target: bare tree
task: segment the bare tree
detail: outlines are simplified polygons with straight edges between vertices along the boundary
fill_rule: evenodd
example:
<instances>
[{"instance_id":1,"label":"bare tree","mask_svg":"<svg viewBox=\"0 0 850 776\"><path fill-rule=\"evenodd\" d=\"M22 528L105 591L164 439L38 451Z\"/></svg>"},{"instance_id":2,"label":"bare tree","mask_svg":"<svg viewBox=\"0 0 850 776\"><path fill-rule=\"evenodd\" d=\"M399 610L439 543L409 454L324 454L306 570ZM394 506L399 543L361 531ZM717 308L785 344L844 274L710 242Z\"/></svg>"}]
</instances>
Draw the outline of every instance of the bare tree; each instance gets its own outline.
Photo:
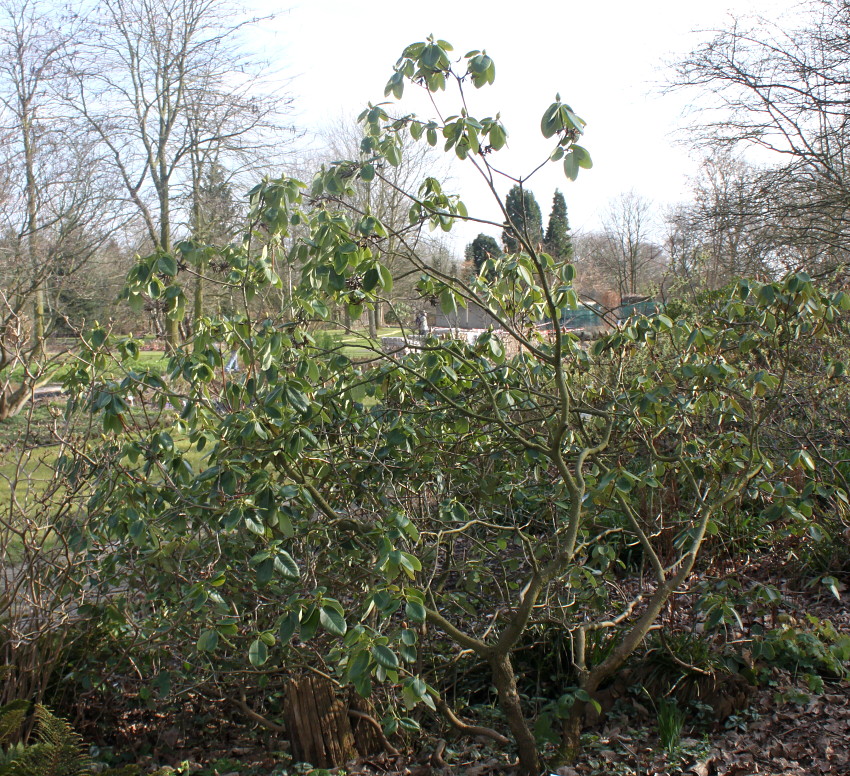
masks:
<instances>
[{"instance_id":1,"label":"bare tree","mask_svg":"<svg viewBox=\"0 0 850 776\"><path fill-rule=\"evenodd\" d=\"M53 16L53 7L36 0L5 0L0 6L0 131L6 140L2 148L4 175L0 185L0 388L0 419L18 413L46 373L45 340L61 311L57 307L64 284L96 252L115 224L108 180L103 177L95 149L61 113L55 95L63 80L65 51L75 31L74 19ZM16 366L24 378L13 380L8 376Z\"/></svg>"},{"instance_id":2,"label":"bare tree","mask_svg":"<svg viewBox=\"0 0 850 776\"><path fill-rule=\"evenodd\" d=\"M368 183L358 182L353 197L348 198L347 204L364 215L371 214L380 219L391 235L381 260L390 270L394 278L393 290L383 302L376 303L375 310L368 310L368 322L371 336L377 336L377 328L383 325L385 306L409 297L421 272L414 258L428 262L445 260L445 246L428 233L423 233L419 224L411 225L409 219L409 199L405 192L416 190L426 177L436 177L443 182L447 176L444 168L430 148L405 138L401 163L397 166L383 164L378 167L374 179ZM361 155L362 129L352 121L341 120L321 134L325 147L319 156L325 161L356 158Z\"/></svg>"},{"instance_id":3,"label":"bare tree","mask_svg":"<svg viewBox=\"0 0 850 776\"><path fill-rule=\"evenodd\" d=\"M603 231L599 234L583 236L576 252L578 262L592 265L607 287L617 292L620 296L633 295L646 291L651 283L660 279L662 260L662 250L652 239L652 208L650 202L633 191L629 191L612 200L603 219Z\"/></svg>"},{"instance_id":4,"label":"bare tree","mask_svg":"<svg viewBox=\"0 0 850 776\"><path fill-rule=\"evenodd\" d=\"M665 246L669 259L669 271L693 284L694 288L717 288L739 277L768 277L780 270L790 257L782 248L780 231L772 216L774 193L769 185L770 173L747 163L727 150L718 150L704 160L699 173L692 181L693 200L669 212L666 220L667 232Z\"/></svg>"},{"instance_id":5,"label":"bare tree","mask_svg":"<svg viewBox=\"0 0 850 776\"><path fill-rule=\"evenodd\" d=\"M845 262L850 215L850 179L848 175L848 144L850 125L850 4L845 0L810 0L804 18L794 27L761 19L753 21L733 19L727 29L714 31L709 39L675 64L670 87L699 90L700 99L693 101L697 111L689 135L695 144L712 148L758 146L776 154L777 164L761 175L761 185L773 195L766 201L772 220L783 228L785 244L800 243L800 255L811 254L814 245L822 246L813 252L825 263Z\"/></svg>"},{"instance_id":6,"label":"bare tree","mask_svg":"<svg viewBox=\"0 0 850 776\"><path fill-rule=\"evenodd\" d=\"M25 217L17 230L18 246L26 255L30 271L28 275L32 293L25 293L19 288L16 301L9 305L8 316L17 316L22 311L17 300L31 297L33 304L32 312L34 323L34 352L43 351L45 333L44 290L39 265L39 205L40 195L37 168L40 147L46 131L43 123L49 110L48 83L55 74L66 43L47 20L36 3L27 1L19 2L12 1L3 4L4 22L0 65L3 82L0 98L10 130L8 135L17 147L15 155L23 174L23 210Z\"/></svg>"},{"instance_id":7,"label":"bare tree","mask_svg":"<svg viewBox=\"0 0 850 776\"><path fill-rule=\"evenodd\" d=\"M74 60L76 88L68 97L109 152L111 163L123 182L127 198L143 219L151 248L170 254L177 234L188 232L194 206L184 207L186 202L198 201L199 185L208 166L232 160L231 170L254 166L245 159L261 147L273 161L268 132L280 127L279 118L289 101L285 98L261 93L259 63L239 46L240 33L259 20L247 18L237 6L224 0L103 0L90 23L90 29ZM166 320L167 340L174 346L178 339L178 304L173 298Z\"/></svg>"}]
</instances>

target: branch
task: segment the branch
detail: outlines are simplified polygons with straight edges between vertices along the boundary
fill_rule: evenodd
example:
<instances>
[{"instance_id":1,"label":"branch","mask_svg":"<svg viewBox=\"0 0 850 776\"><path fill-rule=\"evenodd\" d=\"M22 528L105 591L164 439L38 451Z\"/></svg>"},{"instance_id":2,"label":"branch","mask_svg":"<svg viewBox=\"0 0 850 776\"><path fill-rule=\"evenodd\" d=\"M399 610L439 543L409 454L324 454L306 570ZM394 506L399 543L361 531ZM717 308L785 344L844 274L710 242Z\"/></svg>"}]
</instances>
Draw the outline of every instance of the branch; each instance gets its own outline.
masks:
<instances>
[{"instance_id":1,"label":"branch","mask_svg":"<svg viewBox=\"0 0 850 776\"><path fill-rule=\"evenodd\" d=\"M400 752L393 746L387 738L379 722L367 713L353 709L348 709L348 715L357 719L361 719L371 725L376 732L379 739L387 754L391 756L399 756Z\"/></svg>"},{"instance_id":2,"label":"branch","mask_svg":"<svg viewBox=\"0 0 850 776\"><path fill-rule=\"evenodd\" d=\"M435 697L434 701L437 708L448 720L455 728L465 734L475 736L483 736L491 739L502 745L506 745L510 744L510 740L506 737L491 728L473 725L464 722L459 718L442 698Z\"/></svg>"}]
</instances>

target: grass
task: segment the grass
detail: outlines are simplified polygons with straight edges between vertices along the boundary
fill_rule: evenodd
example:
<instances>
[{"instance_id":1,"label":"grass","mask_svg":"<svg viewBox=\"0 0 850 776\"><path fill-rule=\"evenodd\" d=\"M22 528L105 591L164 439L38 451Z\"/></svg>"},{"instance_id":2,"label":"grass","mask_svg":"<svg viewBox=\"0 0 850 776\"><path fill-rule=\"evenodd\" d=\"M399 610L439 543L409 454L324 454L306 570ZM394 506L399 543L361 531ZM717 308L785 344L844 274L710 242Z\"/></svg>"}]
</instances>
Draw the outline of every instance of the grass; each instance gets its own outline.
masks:
<instances>
[{"instance_id":1,"label":"grass","mask_svg":"<svg viewBox=\"0 0 850 776\"><path fill-rule=\"evenodd\" d=\"M59 450L50 429L56 412L63 409L62 399L53 402L41 401L26 408L18 415L0 422L0 507L10 503L13 494L19 499L33 500L43 494L51 479ZM377 340L370 339L366 331L347 331L343 329L324 329L315 333L317 344L327 348L341 348L342 353L352 359L373 359L380 350L380 338L390 336L401 336L402 328L379 328ZM137 359L121 368L117 363L111 373L114 378L121 378L125 368L145 368L163 374L167 368L168 356L160 351L142 351ZM69 356L62 365L57 365L52 375L53 382L61 380L63 371L72 363L73 356ZM365 386L357 398L368 404L375 400L367 396ZM192 459L193 465L199 462ZM190 458L194 451L189 451Z\"/></svg>"},{"instance_id":2,"label":"grass","mask_svg":"<svg viewBox=\"0 0 850 776\"><path fill-rule=\"evenodd\" d=\"M40 384L51 383L61 383L65 377L67 372L75 364L76 356L72 353L66 353L56 363L50 366L43 377L39 382ZM142 351L137 359L130 363L136 366L151 369L160 374L166 372L168 356L162 351ZM7 380L13 384L20 383L25 375L24 366L19 364L13 368L5 371L0 376L3 380ZM123 376L123 369L119 369L116 361L116 369L106 371L107 376L118 377Z\"/></svg>"},{"instance_id":3,"label":"grass","mask_svg":"<svg viewBox=\"0 0 850 776\"><path fill-rule=\"evenodd\" d=\"M58 454L58 447L43 447L25 451L21 450L9 451L0 456L0 507L4 521L9 520L16 524L22 519L21 526L30 524L34 520L43 521L49 518L50 507L42 502L53 478L55 464ZM15 563L21 559L23 547L21 537L16 535L6 537L0 536L0 546L5 562ZM44 535L44 528L33 528L29 541L39 541L38 536Z\"/></svg>"},{"instance_id":4,"label":"grass","mask_svg":"<svg viewBox=\"0 0 850 776\"><path fill-rule=\"evenodd\" d=\"M323 329L313 333L315 339L318 346L328 348L336 348L341 346L340 352L352 360L375 358L381 351L381 337L398 337L402 335L402 329L385 327L377 330L377 339L371 339L366 331L347 331L343 329Z\"/></svg>"},{"instance_id":5,"label":"grass","mask_svg":"<svg viewBox=\"0 0 850 776\"><path fill-rule=\"evenodd\" d=\"M679 746L685 719L685 713L674 700L662 699L659 703L657 709L657 717L659 737L661 746L670 754L674 753Z\"/></svg>"}]
</instances>

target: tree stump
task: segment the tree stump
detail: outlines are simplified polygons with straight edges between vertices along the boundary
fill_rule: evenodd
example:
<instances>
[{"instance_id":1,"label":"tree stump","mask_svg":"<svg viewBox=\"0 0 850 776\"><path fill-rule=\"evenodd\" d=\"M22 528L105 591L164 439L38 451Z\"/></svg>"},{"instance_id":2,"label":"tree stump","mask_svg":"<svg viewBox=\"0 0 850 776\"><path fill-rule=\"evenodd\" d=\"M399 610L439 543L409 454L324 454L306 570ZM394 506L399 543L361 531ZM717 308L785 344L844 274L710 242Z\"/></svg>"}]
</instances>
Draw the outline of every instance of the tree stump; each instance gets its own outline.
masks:
<instances>
[{"instance_id":1,"label":"tree stump","mask_svg":"<svg viewBox=\"0 0 850 776\"><path fill-rule=\"evenodd\" d=\"M310 675L290 680L288 685L285 707L285 715L291 742L293 758L297 761L304 761L320 768L331 768L343 765L349 760L358 757L346 703L336 696L333 683L321 677Z\"/></svg>"},{"instance_id":2,"label":"tree stump","mask_svg":"<svg viewBox=\"0 0 850 776\"><path fill-rule=\"evenodd\" d=\"M349 715L357 751L362 756L369 756L387 751L386 738L376 729L375 708L368 700L363 698L352 689L349 693L349 709L369 716L370 721L358 716Z\"/></svg>"}]
</instances>

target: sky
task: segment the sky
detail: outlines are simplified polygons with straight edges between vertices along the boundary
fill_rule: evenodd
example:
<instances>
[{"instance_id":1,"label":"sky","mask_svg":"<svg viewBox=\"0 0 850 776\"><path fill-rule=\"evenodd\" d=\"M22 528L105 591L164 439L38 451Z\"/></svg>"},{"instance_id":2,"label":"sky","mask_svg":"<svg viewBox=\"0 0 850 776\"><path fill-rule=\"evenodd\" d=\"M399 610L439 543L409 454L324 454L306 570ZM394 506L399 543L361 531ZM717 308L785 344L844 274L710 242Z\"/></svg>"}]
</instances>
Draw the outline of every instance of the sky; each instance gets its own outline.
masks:
<instances>
[{"instance_id":1,"label":"sky","mask_svg":"<svg viewBox=\"0 0 850 776\"><path fill-rule=\"evenodd\" d=\"M404 46L432 34L451 43L459 56L472 49L485 49L496 63L496 84L471 94L470 114L479 117L500 113L508 131L508 148L490 160L516 177L524 176L546 158L553 145L539 134L540 118L557 93L588 123L582 143L590 152L595 166L572 183L564 177L562 165L551 163L528 182L547 218L555 188L565 193L572 230L587 231L599 228L611 199L631 189L652 202L656 213L688 197L689 178L698 171L698 158L679 142L687 111L697 98L695 93L662 94L659 85L665 81L665 65L710 36L706 31L728 26L731 8L737 16L758 14L774 20L794 5L791 0L670 0L563 2L537 0L443 3L405 3L395 0L296 0L279 13L268 3L255 3L258 12L276 12L275 18L263 24L263 43L290 81L286 88L294 99L293 122L308 133L353 117L369 102L384 101L383 88ZM472 212L500 220L497 207L476 176L453 165L452 184ZM398 113L414 111L424 118L428 105L405 96ZM456 94L448 91L440 98L447 112L457 113ZM482 229L469 225L455 238L464 245ZM500 193L504 196L511 183L505 182Z\"/></svg>"}]
</instances>

